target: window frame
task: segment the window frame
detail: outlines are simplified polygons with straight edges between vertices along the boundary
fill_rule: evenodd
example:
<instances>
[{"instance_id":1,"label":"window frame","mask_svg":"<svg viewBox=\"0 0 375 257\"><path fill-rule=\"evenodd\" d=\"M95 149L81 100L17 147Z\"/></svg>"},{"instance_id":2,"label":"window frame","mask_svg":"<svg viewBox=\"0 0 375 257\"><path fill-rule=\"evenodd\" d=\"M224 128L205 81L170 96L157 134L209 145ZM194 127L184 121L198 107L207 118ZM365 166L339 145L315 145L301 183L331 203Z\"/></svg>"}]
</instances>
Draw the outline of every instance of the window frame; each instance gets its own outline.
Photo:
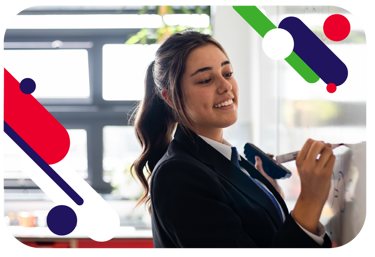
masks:
<instances>
[{"instance_id":1,"label":"window frame","mask_svg":"<svg viewBox=\"0 0 375 257\"><path fill-rule=\"evenodd\" d=\"M45 98L38 100L66 129L85 129L87 132L87 145L88 177L86 180L96 192L104 194L111 193L113 189L111 185L103 180L103 130L104 126L128 126L130 115L139 101L110 101L104 100L102 95L103 89L103 61L103 46L107 44L123 44L131 34L138 32L138 29L58 29L54 30L44 29L8 29L5 34L4 42L52 42L56 40L72 42L93 42L92 48L69 48L72 49L86 49L88 53L89 76L90 94L89 98L77 98L73 99L65 98L55 98L51 99ZM4 179L4 189L40 189L32 180L28 179L20 181L20 179ZM4 48L4 50L26 50L26 48ZM47 48L27 48L27 50L43 50Z\"/></svg>"},{"instance_id":2,"label":"window frame","mask_svg":"<svg viewBox=\"0 0 375 257\"><path fill-rule=\"evenodd\" d=\"M103 46L106 44L124 44L130 36L138 33L140 29L7 29L4 38L4 42L52 42L58 40L65 42L93 42L92 48L69 48L72 49L86 49L88 53L89 77L90 94L89 98L77 98L71 99L67 98L37 99L66 129L86 129L87 133L87 143L88 177L86 181L90 184L93 189L102 194L107 194L111 193L113 189L111 185L103 180L103 155L104 153L103 130L105 126L129 126L129 120L131 114L139 102L131 100L122 101L116 100L103 100ZM38 9L28 8L17 15L26 15L81 14L137 14L144 6L134 6L134 8L127 8L124 6L102 10L95 8L59 8L58 10L50 9ZM4 189L40 189L31 179L20 181L22 179L4 179ZM185 13L179 6L170 6L176 14ZM156 6L150 6L144 14L155 14ZM194 14L195 12L195 6L183 6ZM4 48L4 50L25 50L25 48ZM201 6L201 8L211 8L211 6ZM33 48L36 50L42 50L47 48ZM209 9L210 15L211 17L211 9ZM27 48L27 50L32 50L32 48Z\"/></svg>"}]
</instances>

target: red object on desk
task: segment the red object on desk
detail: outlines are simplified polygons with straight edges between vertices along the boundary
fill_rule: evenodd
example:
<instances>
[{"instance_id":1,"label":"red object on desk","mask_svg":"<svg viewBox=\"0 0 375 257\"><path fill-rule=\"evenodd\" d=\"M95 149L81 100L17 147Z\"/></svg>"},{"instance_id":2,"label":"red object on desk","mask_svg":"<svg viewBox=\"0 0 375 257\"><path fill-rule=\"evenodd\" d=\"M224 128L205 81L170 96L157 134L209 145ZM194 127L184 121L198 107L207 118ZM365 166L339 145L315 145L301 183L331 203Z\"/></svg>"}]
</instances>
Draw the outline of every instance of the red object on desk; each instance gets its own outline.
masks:
<instances>
[{"instance_id":1,"label":"red object on desk","mask_svg":"<svg viewBox=\"0 0 375 257\"><path fill-rule=\"evenodd\" d=\"M70 243L68 242L21 242L24 244L31 247L38 248L70 248Z\"/></svg>"},{"instance_id":2,"label":"red object on desk","mask_svg":"<svg viewBox=\"0 0 375 257\"><path fill-rule=\"evenodd\" d=\"M93 240L87 239L82 239L84 240L79 239L78 241L77 239L77 248L154 248L153 241L152 239L114 239L104 242L97 242Z\"/></svg>"},{"instance_id":3,"label":"red object on desk","mask_svg":"<svg viewBox=\"0 0 375 257\"><path fill-rule=\"evenodd\" d=\"M49 240L47 239L40 240L36 239L34 240L26 239L18 239L19 241L28 246L36 248L154 248L153 242L152 238L145 239L113 239L106 242L97 242L93 240L89 239L68 239L64 240L59 238L59 241L54 241L54 239Z\"/></svg>"}]
</instances>

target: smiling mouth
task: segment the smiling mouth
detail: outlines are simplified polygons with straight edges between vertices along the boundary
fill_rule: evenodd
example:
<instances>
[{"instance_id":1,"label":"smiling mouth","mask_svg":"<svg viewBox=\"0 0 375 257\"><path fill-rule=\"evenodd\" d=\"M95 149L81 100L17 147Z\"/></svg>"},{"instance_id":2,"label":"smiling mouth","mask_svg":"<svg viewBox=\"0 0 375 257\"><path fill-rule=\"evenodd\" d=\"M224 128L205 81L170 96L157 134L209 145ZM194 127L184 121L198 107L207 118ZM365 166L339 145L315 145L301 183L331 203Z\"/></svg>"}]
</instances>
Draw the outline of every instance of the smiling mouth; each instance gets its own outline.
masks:
<instances>
[{"instance_id":1,"label":"smiling mouth","mask_svg":"<svg viewBox=\"0 0 375 257\"><path fill-rule=\"evenodd\" d=\"M224 102L217 105L214 105L214 108L218 108L231 105L232 103L233 105L233 99L229 99L231 100L228 100Z\"/></svg>"}]
</instances>

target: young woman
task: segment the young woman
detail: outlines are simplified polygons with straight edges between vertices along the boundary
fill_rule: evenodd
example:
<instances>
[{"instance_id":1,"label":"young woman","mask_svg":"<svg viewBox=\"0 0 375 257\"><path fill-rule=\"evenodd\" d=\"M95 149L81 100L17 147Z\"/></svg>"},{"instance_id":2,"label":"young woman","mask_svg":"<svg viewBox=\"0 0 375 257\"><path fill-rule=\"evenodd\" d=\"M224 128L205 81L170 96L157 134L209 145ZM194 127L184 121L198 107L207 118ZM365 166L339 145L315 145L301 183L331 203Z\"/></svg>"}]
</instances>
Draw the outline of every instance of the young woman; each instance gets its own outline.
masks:
<instances>
[{"instance_id":1,"label":"young woman","mask_svg":"<svg viewBox=\"0 0 375 257\"><path fill-rule=\"evenodd\" d=\"M148 68L145 80L145 96L135 112L135 131L142 148L142 155L132 164L132 169L143 185L144 194L137 204L147 203L152 220L153 241L155 247L306 247L331 247L331 242L319 220L320 215L328 195L335 157L328 145L311 139L307 140L299 154L296 161L301 181L301 192L293 211L289 212L282 197L282 191L276 182L265 174L259 157L255 167L237 153L236 149L223 139L223 128L233 125L237 121L238 98L238 86L234 78L232 65L223 47L209 35L189 30L171 35L156 52L155 59Z\"/></svg>"}]
</instances>

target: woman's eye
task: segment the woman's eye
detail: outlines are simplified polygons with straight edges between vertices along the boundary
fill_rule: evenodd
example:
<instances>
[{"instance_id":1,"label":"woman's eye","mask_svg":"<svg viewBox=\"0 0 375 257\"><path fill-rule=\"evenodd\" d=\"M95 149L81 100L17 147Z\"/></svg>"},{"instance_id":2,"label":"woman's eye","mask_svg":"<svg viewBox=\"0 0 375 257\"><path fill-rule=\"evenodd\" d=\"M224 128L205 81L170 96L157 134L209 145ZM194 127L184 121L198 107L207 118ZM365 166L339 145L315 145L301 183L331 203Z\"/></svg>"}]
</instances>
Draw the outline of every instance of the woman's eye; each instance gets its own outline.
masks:
<instances>
[{"instance_id":1,"label":"woman's eye","mask_svg":"<svg viewBox=\"0 0 375 257\"><path fill-rule=\"evenodd\" d=\"M198 83L202 84L206 84L210 82L211 80L212 79L207 79L199 82ZM232 77L233 73L234 72L231 72L224 75L226 77Z\"/></svg>"},{"instance_id":2,"label":"woman's eye","mask_svg":"<svg viewBox=\"0 0 375 257\"><path fill-rule=\"evenodd\" d=\"M210 79L205 80L198 83L204 84L208 83L212 80Z\"/></svg>"}]
</instances>

